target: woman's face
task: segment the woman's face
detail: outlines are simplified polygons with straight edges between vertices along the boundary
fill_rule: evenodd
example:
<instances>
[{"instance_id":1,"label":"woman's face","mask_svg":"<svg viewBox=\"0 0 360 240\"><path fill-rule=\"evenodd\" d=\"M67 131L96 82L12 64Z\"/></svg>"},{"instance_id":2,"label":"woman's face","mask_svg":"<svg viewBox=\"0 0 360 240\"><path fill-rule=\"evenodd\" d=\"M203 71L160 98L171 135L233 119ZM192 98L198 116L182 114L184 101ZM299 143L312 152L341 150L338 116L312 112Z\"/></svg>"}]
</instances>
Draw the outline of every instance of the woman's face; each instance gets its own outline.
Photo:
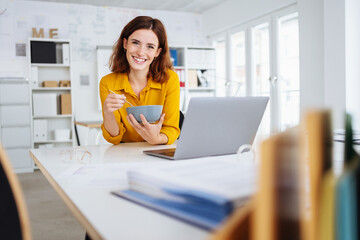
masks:
<instances>
[{"instance_id":1,"label":"woman's face","mask_svg":"<svg viewBox=\"0 0 360 240\"><path fill-rule=\"evenodd\" d=\"M158 47L159 43L157 36L152 30L140 29L132 33L128 38L129 39L124 39L124 49L126 49L126 57L128 61L130 67L130 71L144 71L147 73L149 70L150 65L156 56L157 57L160 53L162 49Z\"/></svg>"}]
</instances>

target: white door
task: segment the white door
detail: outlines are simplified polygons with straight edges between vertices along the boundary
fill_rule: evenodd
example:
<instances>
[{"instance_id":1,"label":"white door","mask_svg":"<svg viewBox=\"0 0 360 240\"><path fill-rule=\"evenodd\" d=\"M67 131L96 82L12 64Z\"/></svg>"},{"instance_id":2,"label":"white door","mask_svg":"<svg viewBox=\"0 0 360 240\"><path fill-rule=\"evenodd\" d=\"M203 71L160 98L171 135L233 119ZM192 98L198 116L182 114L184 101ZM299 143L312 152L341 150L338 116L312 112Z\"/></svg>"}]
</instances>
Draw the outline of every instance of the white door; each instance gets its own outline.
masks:
<instances>
[{"instance_id":1,"label":"white door","mask_svg":"<svg viewBox=\"0 0 360 240\"><path fill-rule=\"evenodd\" d=\"M225 53L229 56L223 57L224 50L221 51L222 56L216 59L222 59L222 64L226 58L228 67L226 69L229 72L226 77L227 96L269 96L270 100L258 133L265 137L298 124L300 107L299 102L300 97L299 70L298 15L295 8L290 8L285 10L272 13L272 14L249 22L243 25L231 30L226 34L228 41L221 41L221 49L230 49ZM229 46L224 46L227 42Z\"/></svg>"},{"instance_id":2,"label":"white door","mask_svg":"<svg viewBox=\"0 0 360 240\"><path fill-rule=\"evenodd\" d=\"M252 59L251 64L252 77L251 86L251 94L255 96L270 96L270 101L263 120L262 133L266 135L282 131L299 123L300 100L299 67L299 53L298 16L297 12L291 12L287 11L274 13L264 21L256 24L251 27L251 52Z\"/></svg>"}]
</instances>

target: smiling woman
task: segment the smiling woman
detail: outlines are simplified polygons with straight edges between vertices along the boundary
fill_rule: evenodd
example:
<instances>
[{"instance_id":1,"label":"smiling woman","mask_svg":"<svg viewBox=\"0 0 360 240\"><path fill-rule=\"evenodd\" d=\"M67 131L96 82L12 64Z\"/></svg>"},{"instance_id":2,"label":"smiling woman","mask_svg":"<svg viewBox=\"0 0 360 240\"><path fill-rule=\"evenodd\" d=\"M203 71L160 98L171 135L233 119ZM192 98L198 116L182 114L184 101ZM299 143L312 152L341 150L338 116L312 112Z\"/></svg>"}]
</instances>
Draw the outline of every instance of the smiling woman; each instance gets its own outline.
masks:
<instances>
[{"instance_id":1,"label":"smiling woman","mask_svg":"<svg viewBox=\"0 0 360 240\"><path fill-rule=\"evenodd\" d=\"M180 133L179 124L179 117L180 86L178 76L172 69L170 58L166 32L164 27L160 20L145 16L138 16L127 24L122 31L120 36L113 48L113 53L110 59L110 68L112 73L103 77L100 83L100 96L102 104L102 109L104 121L102 128L104 138L111 143L147 141L151 144L172 144L178 137ZM150 124L143 115L141 115L142 125L137 121L132 114L127 115L126 108L122 107L128 102L135 106L144 105L163 105L163 111L160 120L156 123Z\"/></svg>"}]
</instances>

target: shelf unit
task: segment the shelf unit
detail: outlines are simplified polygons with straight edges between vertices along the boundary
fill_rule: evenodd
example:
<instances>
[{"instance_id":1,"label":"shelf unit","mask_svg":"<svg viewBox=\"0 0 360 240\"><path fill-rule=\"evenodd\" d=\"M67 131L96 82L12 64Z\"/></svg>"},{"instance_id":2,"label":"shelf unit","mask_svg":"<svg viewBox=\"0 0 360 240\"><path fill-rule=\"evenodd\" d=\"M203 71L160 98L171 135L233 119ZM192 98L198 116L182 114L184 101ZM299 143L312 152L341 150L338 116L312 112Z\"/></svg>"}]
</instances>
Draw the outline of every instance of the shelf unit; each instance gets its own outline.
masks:
<instances>
[{"instance_id":1,"label":"shelf unit","mask_svg":"<svg viewBox=\"0 0 360 240\"><path fill-rule=\"evenodd\" d=\"M29 149L32 146L31 135L30 97L29 82L27 78L0 78L0 141L9 156L12 165L16 172L29 172L33 171L33 162L30 157L29 153Z\"/></svg>"},{"instance_id":2,"label":"shelf unit","mask_svg":"<svg viewBox=\"0 0 360 240\"><path fill-rule=\"evenodd\" d=\"M71 79L72 75L71 64L71 40L63 39L29 38L29 55L31 98L31 111L32 147L37 148L75 146L74 117L72 111L73 108ZM57 87L49 87L43 86L44 81L57 81ZM59 87L59 81L70 81L70 86ZM66 97L68 101L63 100ZM61 94L63 98L61 102Z\"/></svg>"},{"instance_id":3,"label":"shelf unit","mask_svg":"<svg viewBox=\"0 0 360 240\"><path fill-rule=\"evenodd\" d=\"M180 110L186 112L188 104L191 98L191 97L208 96L216 96L216 82L215 51L215 47L197 46L170 46L170 53L175 72L179 75L181 91L180 98Z\"/></svg>"}]
</instances>

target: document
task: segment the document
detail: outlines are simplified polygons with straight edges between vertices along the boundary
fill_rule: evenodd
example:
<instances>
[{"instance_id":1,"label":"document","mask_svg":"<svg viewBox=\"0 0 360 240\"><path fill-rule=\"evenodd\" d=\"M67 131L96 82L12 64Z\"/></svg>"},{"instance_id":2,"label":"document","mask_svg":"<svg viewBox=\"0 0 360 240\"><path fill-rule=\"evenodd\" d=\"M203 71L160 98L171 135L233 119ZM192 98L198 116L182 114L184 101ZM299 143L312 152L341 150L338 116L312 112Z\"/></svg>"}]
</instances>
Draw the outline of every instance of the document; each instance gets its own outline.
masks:
<instances>
[{"instance_id":1,"label":"document","mask_svg":"<svg viewBox=\"0 0 360 240\"><path fill-rule=\"evenodd\" d=\"M214 157L171 162L170 164L130 169L127 174L128 178L129 189L117 191L113 192L114 194L180 219L189 222L205 229L211 230L215 228L236 208L245 203L248 199L256 191L256 166L254 162L243 161L230 155L219 157Z\"/></svg>"}]
</instances>

